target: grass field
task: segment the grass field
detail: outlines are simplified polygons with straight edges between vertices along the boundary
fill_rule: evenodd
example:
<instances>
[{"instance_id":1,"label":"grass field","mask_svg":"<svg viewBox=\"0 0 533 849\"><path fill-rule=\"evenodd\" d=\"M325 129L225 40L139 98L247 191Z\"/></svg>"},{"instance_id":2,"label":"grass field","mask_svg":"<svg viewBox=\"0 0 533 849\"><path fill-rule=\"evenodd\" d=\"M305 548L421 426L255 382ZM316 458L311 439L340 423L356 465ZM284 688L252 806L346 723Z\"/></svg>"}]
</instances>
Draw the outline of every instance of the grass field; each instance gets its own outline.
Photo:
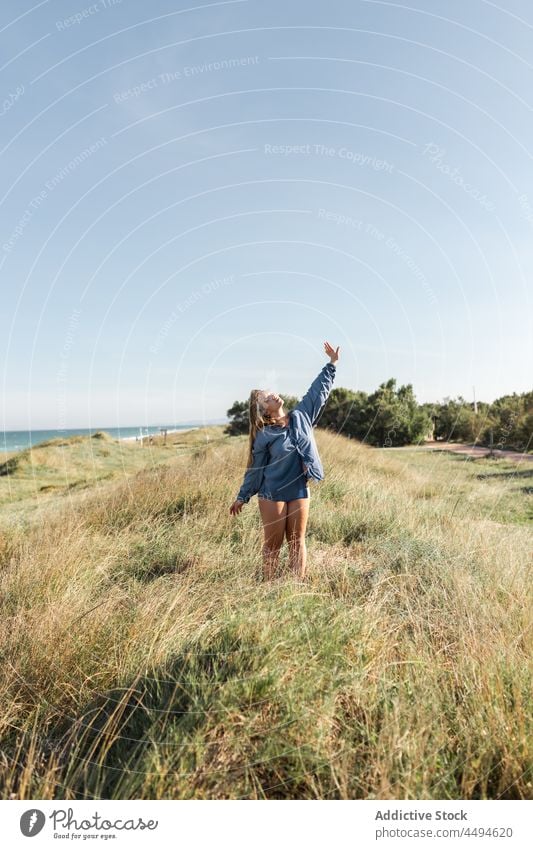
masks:
<instances>
[{"instance_id":1,"label":"grass field","mask_svg":"<svg viewBox=\"0 0 533 849\"><path fill-rule=\"evenodd\" d=\"M117 479L156 465L188 451L197 444L202 445L209 439L220 439L221 428L206 427L201 429L202 435L192 429L187 431L168 434L166 443L162 436L154 436L152 445L146 441L143 447L134 441L123 441L112 439L106 432L98 432L91 437L77 436L53 439L17 453L5 453L0 456L0 517L16 514L22 517L33 511L52 506L63 506L66 497L85 489L93 489L97 485L112 479Z\"/></svg>"},{"instance_id":2,"label":"grass field","mask_svg":"<svg viewBox=\"0 0 533 849\"><path fill-rule=\"evenodd\" d=\"M1 704L0 715L0 782L2 798L220 799L224 798L375 799L533 799L531 652L531 470L500 460L472 459L416 450L374 449L321 430L316 435L327 478L313 487L308 534L308 575L302 584L287 573L271 583L261 582L261 525L255 497L237 518L228 513L245 471L246 437L225 438L220 427L181 434L169 444L141 448L103 438L51 444L14 459L0 477Z\"/></svg>"}]
</instances>

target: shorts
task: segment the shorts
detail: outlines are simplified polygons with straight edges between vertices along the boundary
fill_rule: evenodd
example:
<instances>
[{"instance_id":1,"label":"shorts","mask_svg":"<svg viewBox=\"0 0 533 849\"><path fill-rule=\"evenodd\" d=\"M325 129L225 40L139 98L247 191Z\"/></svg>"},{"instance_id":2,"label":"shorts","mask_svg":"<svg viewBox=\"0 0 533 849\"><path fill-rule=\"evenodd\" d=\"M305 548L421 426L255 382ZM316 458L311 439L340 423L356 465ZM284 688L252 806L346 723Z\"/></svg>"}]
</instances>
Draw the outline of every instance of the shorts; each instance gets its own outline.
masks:
<instances>
[{"instance_id":1,"label":"shorts","mask_svg":"<svg viewBox=\"0 0 533 849\"><path fill-rule=\"evenodd\" d=\"M295 488L294 492L289 493L285 492L282 496L276 497L274 495L263 493L258 493L258 497L267 500L288 502L296 499L305 498L310 499L310 487L301 485Z\"/></svg>"}]
</instances>

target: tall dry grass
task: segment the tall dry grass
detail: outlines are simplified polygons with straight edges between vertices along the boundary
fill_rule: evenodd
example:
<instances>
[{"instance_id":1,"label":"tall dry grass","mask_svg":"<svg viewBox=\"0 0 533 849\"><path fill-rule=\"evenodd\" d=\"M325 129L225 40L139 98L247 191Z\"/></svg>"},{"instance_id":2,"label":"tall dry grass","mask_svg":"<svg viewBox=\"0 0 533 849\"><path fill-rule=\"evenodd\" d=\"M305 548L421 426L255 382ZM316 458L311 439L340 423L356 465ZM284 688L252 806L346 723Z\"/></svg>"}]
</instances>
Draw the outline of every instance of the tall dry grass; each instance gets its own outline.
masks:
<instances>
[{"instance_id":1,"label":"tall dry grass","mask_svg":"<svg viewBox=\"0 0 533 849\"><path fill-rule=\"evenodd\" d=\"M255 498L236 519L227 512L243 476L246 440L229 438L124 480L105 483L26 525L5 526L0 536L1 643L0 780L3 798L150 798L523 799L532 797L531 588L531 532L526 526L493 520L482 480L465 476L455 460L433 477L431 462L413 467L408 461L319 430L317 438L328 479L313 487L308 534L308 577L301 585L286 572L271 584L261 581L261 528ZM505 492L491 487L495 516ZM456 491L462 506L452 512Z\"/></svg>"}]
</instances>

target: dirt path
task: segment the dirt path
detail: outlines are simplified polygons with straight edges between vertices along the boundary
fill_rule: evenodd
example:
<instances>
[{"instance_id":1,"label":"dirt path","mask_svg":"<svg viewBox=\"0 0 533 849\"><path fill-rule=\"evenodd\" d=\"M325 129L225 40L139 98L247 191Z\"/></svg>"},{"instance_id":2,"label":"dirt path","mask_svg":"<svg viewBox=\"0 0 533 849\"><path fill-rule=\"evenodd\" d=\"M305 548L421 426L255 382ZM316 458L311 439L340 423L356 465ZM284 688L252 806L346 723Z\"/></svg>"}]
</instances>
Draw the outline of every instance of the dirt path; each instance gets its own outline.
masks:
<instances>
[{"instance_id":1,"label":"dirt path","mask_svg":"<svg viewBox=\"0 0 533 849\"><path fill-rule=\"evenodd\" d=\"M475 457L488 457L490 452L489 448L483 446L452 443L451 442L428 442L419 447L422 449L443 450ZM493 451L493 457L509 459L516 462L533 461L533 454L527 454L509 450L504 450L495 448Z\"/></svg>"}]
</instances>

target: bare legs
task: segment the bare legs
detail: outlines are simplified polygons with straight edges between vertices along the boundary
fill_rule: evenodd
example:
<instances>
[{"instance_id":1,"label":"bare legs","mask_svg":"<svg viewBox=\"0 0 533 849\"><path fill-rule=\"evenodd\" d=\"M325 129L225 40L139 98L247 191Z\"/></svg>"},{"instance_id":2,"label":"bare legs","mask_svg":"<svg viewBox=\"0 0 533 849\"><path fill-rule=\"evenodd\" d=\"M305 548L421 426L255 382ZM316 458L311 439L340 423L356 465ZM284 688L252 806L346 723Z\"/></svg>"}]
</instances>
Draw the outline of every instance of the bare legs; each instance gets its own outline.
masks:
<instances>
[{"instance_id":1,"label":"bare legs","mask_svg":"<svg viewBox=\"0 0 533 849\"><path fill-rule=\"evenodd\" d=\"M265 581L273 578L277 568L279 556L279 552L284 539L287 510L287 503L283 501L273 501L259 497L258 501L261 517L263 522L264 538L262 553L263 555L263 573Z\"/></svg>"},{"instance_id":2,"label":"bare legs","mask_svg":"<svg viewBox=\"0 0 533 849\"><path fill-rule=\"evenodd\" d=\"M306 565L306 557L307 553L306 548L305 536L309 511L309 498L301 498L288 502L287 506L286 535L289 547L289 563L292 572L301 580L305 577Z\"/></svg>"},{"instance_id":3,"label":"bare legs","mask_svg":"<svg viewBox=\"0 0 533 849\"><path fill-rule=\"evenodd\" d=\"M298 578L304 579L306 567L306 554L305 535L309 510L309 498L297 499L287 502L258 498L259 507L264 529L263 558L263 572L265 580L273 579L277 570L281 546L286 536L289 547L289 566L292 572L296 574Z\"/></svg>"}]
</instances>

